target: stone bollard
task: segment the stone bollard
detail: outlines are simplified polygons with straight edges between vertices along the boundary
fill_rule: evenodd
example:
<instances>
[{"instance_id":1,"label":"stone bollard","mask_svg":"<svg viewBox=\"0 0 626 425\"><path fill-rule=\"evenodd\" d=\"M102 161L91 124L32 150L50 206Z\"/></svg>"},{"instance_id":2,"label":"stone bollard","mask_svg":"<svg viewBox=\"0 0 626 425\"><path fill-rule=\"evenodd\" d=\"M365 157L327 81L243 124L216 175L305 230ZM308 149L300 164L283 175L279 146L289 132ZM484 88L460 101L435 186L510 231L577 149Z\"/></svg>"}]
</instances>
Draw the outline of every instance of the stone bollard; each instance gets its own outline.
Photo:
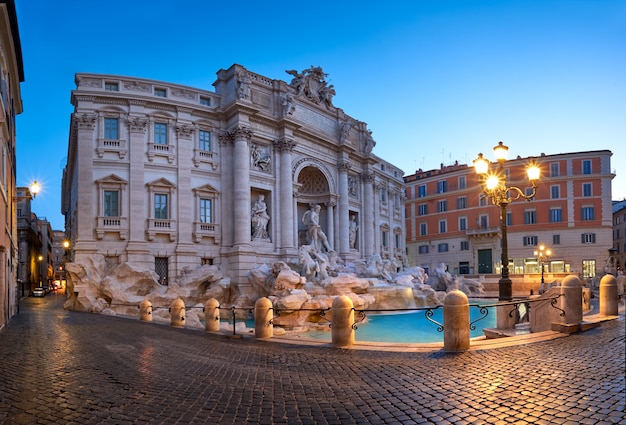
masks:
<instances>
[{"instance_id":1,"label":"stone bollard","mask_svg":"<svg viewBox=\"0 0 626 425\"><path fill-rule=\"evenodd\" d=\"M600 315L607 316L618 316L618 287L617 280L614 276L607 274L601 278L599 292L599 301Z\"/></svg>"},{"instance_id":2,"label":"stone bollard","mask_svg":"<svg viewBox=\"0 0 626 425\"><path fill-rule=\"evenodd\" d=\"M462 292L458 290L454 290L447 293L444 298L443 315L444 319L444 351L461 351L469 349L470 345L470 310L467 296Z\"/></svg>"},{"instance_id":3,"label":"stone bollard","mask_svg":"<svg viewBox=\"0 0 626 425\"><path fill-rule=\"evenodd\" d=\"M272 302L266 297L258 299L255 304L254 311L255 333L255 338L271 338L273 335L273 326L272 322L273 316L273 309Z\"/></svg>"},{"instance_id":4,"label":"stone bollard","mask_svg":"<svg viewBox=\"0 0 626 425\"><path fill-rule=\"evenodd\" d=\"M561 291L562 296L561 307L565 312L564 320L561 321L567 324L577 324L582 322L583 313L582 306L582 281L575 275L568 275L562 280Z\"/></svg>"},{"instance_id":5,"label":"stone bollard","mask_svg":"<svg viewBox=\"0 0 626 425\"><path fill-rule=\"evenodd\" d=\"M354 344L354 330L352 326L354 323L354 310L352 301L348 296L342 295L336 297L333 301L331 309L332 315L332 344L336 347L348 347Z\"/></svg>"},{"instance_id":6,"label":"stone bollard","mask_svg":"<svg viewBox=\"0 0 626 425\"><path fill-rule=\"evenodd\" d=\"M172 302L169 311L171 315L171 326L176 327L184 327L185 315L185 307L183 299L178 298Z\"/></svg>"},{"instance_id":7,"label":"stone bollard","mask_svg":"<svg viewBox=\"0 0 626 425\"><path fill-rule=\"evenodd\" d=\"M153 318L152 313L152 306L151 302L147 300L144 300L140 303L139 307L140 311L140 320L143 321L151 322Z\"/></svg>"},{"instance_id":8,"label":"stone bollard","mask_svg":"<svg viewBox=\"0 0 626 425\"><path fill-rule=\"evenodd\" d=\"M205 330L208 332L218 332L220 328L220 323L219 302L214 298L210 298L205 304Z\"/></svg>"}]
</instances>

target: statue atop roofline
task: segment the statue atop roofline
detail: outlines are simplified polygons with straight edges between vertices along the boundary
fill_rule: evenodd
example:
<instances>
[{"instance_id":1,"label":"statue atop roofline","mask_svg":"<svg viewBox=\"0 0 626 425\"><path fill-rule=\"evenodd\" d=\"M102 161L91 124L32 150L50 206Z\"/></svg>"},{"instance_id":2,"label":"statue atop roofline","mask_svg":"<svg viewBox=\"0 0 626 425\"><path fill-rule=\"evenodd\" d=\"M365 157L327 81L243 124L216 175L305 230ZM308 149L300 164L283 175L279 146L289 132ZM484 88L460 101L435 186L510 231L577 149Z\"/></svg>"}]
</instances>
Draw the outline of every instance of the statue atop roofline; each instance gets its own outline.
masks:
<instances>
[{"instance_id":1,"label":"statue atop roofline","mask_svg":"<svg viewBox=\"0 0 626 425\"><path fill-rule=\"evenodd\" d=\"M329 85L324 79L329 75L324 73L321 67L312 67L301 72L294 70L286 70L287 73L293 76L289 85L293 88L297 96L304 96L317 104L323 103L328 107L332 106L332 98L336 93L333 84Z\"/></svg>"}]
</instances>

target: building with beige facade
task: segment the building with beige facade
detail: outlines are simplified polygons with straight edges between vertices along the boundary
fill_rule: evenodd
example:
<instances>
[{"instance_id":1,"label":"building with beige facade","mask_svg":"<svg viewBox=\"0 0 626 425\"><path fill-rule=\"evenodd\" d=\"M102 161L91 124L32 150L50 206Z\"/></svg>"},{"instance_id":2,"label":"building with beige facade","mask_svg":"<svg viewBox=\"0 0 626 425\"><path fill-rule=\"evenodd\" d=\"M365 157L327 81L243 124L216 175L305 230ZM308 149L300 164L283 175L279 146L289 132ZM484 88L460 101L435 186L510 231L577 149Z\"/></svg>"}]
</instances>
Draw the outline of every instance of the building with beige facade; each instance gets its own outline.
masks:
<instances>
[{"instance_id":1,"label":"building with beige facade","mask_svg":"<svg viewBox=\"0 0 626 425\"><path fill-rule=\"evenodd\" d=\"M613 202L613 248L612 252L614 271L616 273L620 272L623 274L626 267L626 198L625 200Z\"/></svg>"},{"instance_id":2,"label":"building with beige facade","mask_svg":"<svg viewBox=\"0 0 626 425\"><path fill-rule=\"evenodd\" d=\"M344 261L367 259L374 255L401 262L405 260L404 201L403 171L371 153L375 143L367 124L352 117L333 104L334 87L328 84L321 67L289 72L291 82L267 78L238 65L218 71L214 91L139 78L79 73L76 77L76 89L70 94L74 110L71 116L67 166L64 171L62 204L72 264L87 263L100 255L110 267L126 263L156 273L160 284L166 285L204 264L213 264L241 288L246 286L250 270L263 264L285 263L299 264L299 248L318 244L318 249L336 254ZM76 281L73 290L79 294L81 283Z\"/></svg>"},{"instance_id":3,"label":"building with beige facade","mask_svg":"<svg viewBox=\"0 0 626 425\"><path fill-rule=\"evenodd\" d=\"M17 231L16 208L16 115L22 113L22 105L20 84L24 79L24 74L21 48L15 4L14 0L1 0L0 5L0 159L0 190L2 194L0 198L0 220L2 230L0 234L0 329L2 329L17 312L19 302L16 276L17 270Z\"/></svg>"},{"instance_id":4,"label":"building with beige facade","mask_svg":"<svg viewBox=\"0 0 626 425\"><path fill-rule=\"evenodd\" d=\"M542 265L535 252L540 245L550 248L553 254L542 263L547 279L553 280L553 274L576 273L588 279L603 274L612 242L611 181L614 176L610 165L611 151L599 150L514 159L507 161L505 172L508 186L518 187L526 194L532 193L532 185L526 178L525 169L531 161L540 166L541 174L535 196L531 201L517 200L508 205L506 217L508 234L509 270L514 280L530 276L537 282ZM433 170L419 172L405 177L407 188L406 216L408 263L433 271L442 264L453 274L494 276L501 272L501 243L500 208L492 204L482 191L480 181L472 166L457 164Z\"/></svg>"}]
</instances>

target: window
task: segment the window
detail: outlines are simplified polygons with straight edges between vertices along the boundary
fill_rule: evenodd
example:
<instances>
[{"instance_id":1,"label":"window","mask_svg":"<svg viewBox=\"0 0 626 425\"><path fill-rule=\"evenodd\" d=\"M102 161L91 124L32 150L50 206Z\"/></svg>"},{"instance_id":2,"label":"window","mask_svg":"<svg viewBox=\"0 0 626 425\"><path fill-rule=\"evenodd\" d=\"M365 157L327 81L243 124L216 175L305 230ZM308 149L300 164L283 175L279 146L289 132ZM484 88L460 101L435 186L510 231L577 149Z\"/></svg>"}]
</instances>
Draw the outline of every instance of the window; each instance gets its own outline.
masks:
<instances>
[{"instance_id":1,"label":"window","mask_svg":"<svg viewBox=\"0 0 626 425\"><path fill-rule=\"evenodd\" d=\"M447 211L447 200L441 200L437 202L437 211L439 212L443 212Z\"/></svg>"},{"instance_id":2,"label":"window","mask_svg":"<svg viewBox=\"0 0 626 425\"><path fill-rule=\"evenodd\" d=\"M536 224L536 210L526 210L524 213L524 224Z\"/></svg>"},{"instance_id":3,"label":"window","mask_svg":"<svg viewBox=\"0 0 626 425\"><path fill-rule=\"evenodd\" d=\"M589 260L583 260L582 269L583 267L583 277L586 278L591 278L595 277L596 265L596 261L592 259L587 259Z\"/></svg>"},{"instance_id":4,"label":"window","mask_svg":"<svg viewBox=\"0 0 626 425\"><path fill-rule=\"evenodd\" d=\"M387 247L388 245L388 232L386 231L382 231L382 245L383 247Z\"/></svg>"},{"instance_id":5,"label":"window","mask_svg":"<svg viewBox=\"0 0 626 425\"><path fill-rule=\"evenodd\" d=\"M552 186L551 187L551 199L559 199L560 197L560 186L556 185Z\"/></svg>"},{"instance_id":6,"label":"window","mask_svg":"<svg viewBox=\"0 0 626 425\"><path fill-rule=\"evenodd\" d=\"M119 191L104 190L104 206L103 215L106 217L120 217L119 210Z\"/></svg>"},{"instance_id":7,"label":"window","mask_svg":"<svg viewBox=\"0 0 626 425\"><path fill-rule=\"evenodd\" d=\"M426 190L426 185L421 185L419 186L418 187L418 197L425 197L427 193Z\"/></svg>"},{"instance_id":8,"label":"window","mask_svg":"<svg viewBox=\"0 0 626 425\"><path fill-rule=\"evenodd\" d=\"M401 235L397 233L395 233L395 248L398 249L400 248L401 239L400 237Z\"/></svg>"},{"instance_id":9,"label":"window","mask_svg":"<svg viewBox=\"0 0 626 425\"><path fill-rule=\"evenodd\" d=\"M585 206L587 207L582 207L581 212L581 220L586 221L594 220L595 218L595 210L593 206Z\"/></svg>"},{"instance_id":10,"label":"window","mask_svg":"<svg viewBox=\"0 0 626 425\"><path fill-rule=\"evenodd\" d=\"M381 163L380 166L381 170L384 171L386 170L385 166L386 165Z\"/></svg>"},{"instance_id":11,"label":"window","mask_svg":"<svg viewBox=\"0 0 626 425\"><path fill-rule=\"evenodd\" d=\"M387 201L387 192L385 188L381 188L380 193L380 200L382 203L386 203Z\"/></svg>"},{"instance_id":12,"label":"window","mask_svg":"<svg viewBox=\"0 0 626 425\"><path fill-rule=\"evenodd\" d=\"M560 174L560 167L559 163L551 163L550 166L550 176L553 177L558 177Z\"/></svg>"},{"instance_id":13,"label":"window","mask_svg":"<svg viewBox=\"0 0 626 425\"><path fill-rule=\"evenodd\" d=\"M523 239L523 245L526 246L536 246L538 243L538 237L536 236L524 236Z\"/></svg>"},{"instance_id":14,"label":"window","mask_svg":"<svg viewBox=\"0 0 626 425\"><path fill-rule=\"evenodd\" d=\"M154 91L154 95L160 97L167 97L167 94L166 89L160 88L155 88Z\"/></svg>"},{"instance_id":15,"label":"window","mask_svg":"<svg viewBox=\"0 0 626 425\"><path fill-rule=\"evenodd\" d=\"M441 243L439 244L438 245L438 252L448 252L448 243Z\"/></svg>"},{"instance_id":16,"label":"window","mask_svg":"<svg viewBox=\"0 0 626 425\"><path fill-rule=\"evenodd\" d=\"M466 177L464 176L459 176L458 179L458 189L465 189L466 187Z\"/></svg>"},{"instance_id":17,"label":"window","mask_svg":"<svg viewBox=\"0 0 626 425\"><path fill-rule=\"evenodd\" d=\"M203 151L211 151L211 136L210 132L202 130L200 130L199 133L199 149Z\"/></svg>"},{"instance_id":18,"label":"window","mask_svg":"<svg viewBox=\"0 0 626 425\"><path fill-rule=\"evenodd\" d=\"M469 241L461 241L460 244L460 250L463 251L468 251L469 249Z\"/></svg>"},{"instance_id":19,"label":"window","mask_svg":"<svg viewBox=\"0 0 626 425\"><path fill-rule=\"evenodd\" d=\"M483 207L488 205L488 198L486 195L482 194L480 194L479 197L479 206Z\"/></svg>"},{"instance_id":20,"label":"window","mask_svg":"<svg viewBox=\"0 0 626 425\"><path fill-rule=\"evenodd\" d=\"M418 253L421 254L428 254L429 250L429 246L427 245L420 245L418 248Z\"/></svg>"},{"instance_id":21,"label":"window","mask_svg":"<svg viewBox=\"0 0 626 425\"><path fill-rule=\"evenodd\" d=\"M428 213L428 205L426 204L422 204L418 205L418 215L420 216L429 214Z\"/></svg>"},{"instance_id":22,"label":"window","mask_svg":"<svg viewBox=\"0 0 626 425\"><path fill-rule=\"evenodd\" d=\"M533 191L534 193L535 189L531 187L532 188L525 188L525 194L529 199L530 200L534 200ZM532 196L533 196L533 198L529 198Z\"/></svg>"},{"instance_id":23,"label":"window","mask_svg":"<svg viewBox=\"0 0 626 425\"><path fill-rule=\"evenodd\" d=\"M552 238L552 244L555 245L560 245L560 235L558 234L554 234Z\"/></svg>"},{"instance_id":24,"label":"window","mask_svg":"<svg viewBox=\"0 0 626 425\"><path fill-rule=\"evenodd\" d=\"M447 220L440 220L439 223L439 233L446 233L447 231Z\"/></svg>"},{"instance_id":25,"label":"window","mask_svg":"<svg viewBox=\"0 0 626 425\"><path fill-rule=\"evenodd\" d=\"M443 193L447 192L447 181L443 180L444 181L438 181L437 184L437 193Z\"/></svg>"},{"instance_id":26,"label":"window","mask_svg":"<svg viewBox=\"0 0 626 425\"><path fill-rule=\"evenodd\" d=\"M589 197L593 196L592 183L583 183L582 187L583 197Z\"/></svg>"},{"instance_id":27,"label":"window","mask_svg":"<svg viewBox=\"0 0 626 425\"><path fill-rule=\"evenodd\" d=\"M481 214L479 217L479 222L480 228L484 229L488 228L489 224L488 219L488 215L486 214Z\"/></svg>"},{"instance_id":28,"label":"window","mask_svg":"<svg viewBox=\"0 0 626 425\"><path fill-rule=\"evenodd\" d=\"M200 222L205 223L213 223L212 214L212 200L208 199L200 198L200 209L199 216Z\"/></svg>"},{"instance_id":29,"label":"window","mask_svg":"<svg viewBox=\"0 0 626 425\"><path fill-rule=\"evenodd\" d=\"M562 222L562 210L559 206L559 208L551 208L549 212L549 221L552 223Z\"/></svg>"},{"instance_id":30,"label":"window","mask_svg":"<svg viewBox=\"0 0 626 425\"><path fill-rule=\"evenodd\" d=\"M457 209L463 209L467 208L467 197L461 197L457 198Z\"/></svg>"},{"instance_id":31,"label":"window","mask_svg":"<svg viewBox=\"0 0 626 425\"><path fill-rule=\"evenodd\" d=\"M467 230L467 218L465 217L459 217L459 231L463 231Z\"/></svg>"},{"instance_id":32,"label":"window","mask_svg":"<svg viewBox=\"0 0 626 425\"><path fill-rule=\"evenodd\" d=\"M425 223L420 223L420 236L424 236L428 234L427 231L427 224Z\"/></svg>"},{"instance_id":33,"label":"window","mask_svg":"<svg viewBox=\"0 0 626 425\"><path fill-rule=\"evenodd\" d=\"M214 259L212 258L201 258L201 265L213 265L214 263Z\"/></svg>"},{"instance_id":34,"label":"window","mask_svg":"<svg viewBox=\"0 0 626 425\"><path fill-rule=\"evenodd\" d=\"M511 226L513 222L512 219L512 213L511 211L507 211L506 214L506 222L507 226Z\"/></svg>"},{"instance_id":35,"label":"window","mask_svg":"<svg viewBox=\"0 0 626 425\"><path fill-rule=\"evenodd\" d=\"M154 219L168 219L168 207L167 203L168 199L168 195L158 193L154 195Z\"/></svg>"},{"instance_id":36,"label":"window","mask_svg":"<svg viewBox=\"0 0 626 425\"><path fill-rule=\"evenodd\" d=\"M116 118L104 118L104 138L108 140L115 140L119 139L119 120Z\"/></svg>"},{"instance_id":37,"label":"window","mask_svg":"<svg viewBox=\"0 0 626 425\"><path fill-rule=\"evenodd\" d=\"M200 105L207 106L211 106L211 100L210 98L201 96L199 101Z\"/></svg>"},{"instance_id":38,"label":"window","mask_svg":"<svg viewBox=\"0 0 626 425\"><path fill-rule=\"evenodd\" d=\"M105 82L105 91L119 91L119 84L116 82Z\"/></svg>"},{"instance_id":39,"label":"window","mask_svg":"<svg viewBox=\"0 0 626 425\"><path fill-rule=\"evenodd\" d=\"M168 257L155 257L155 271L159 278L159 284L166 286L168 285Z\"/></svg>"},{"instance_id":40,"label":"window","mask_svg":"<svg viewBox=\"0 0 626 425\"><path fill-rule=\"evenodd\" d=\"M591 160L583 160L582 163L582 173L585 174L592 174L592 164Z\"/></svg>"},{"instance_id":41,"label":"window","mask_svg":"<svg viewBox=\"0 0 626 425\"><path fill-rule=\"evenodd\" d=\"M167 124L163 123L155 123L154 126L154 143L157 144L167 145L168 144L167 137Z\"/></svg>"},{"instance_id":42,"label":"window","mask_svg":"<svg viewBox=\"0 0 626 425\"><path fill-rule=\"evenodd\" d=\"M589 244L596 243L596 237L595 233L585 233L581 234L581 243L585 244Z\"/></svg>"}]
</instances>

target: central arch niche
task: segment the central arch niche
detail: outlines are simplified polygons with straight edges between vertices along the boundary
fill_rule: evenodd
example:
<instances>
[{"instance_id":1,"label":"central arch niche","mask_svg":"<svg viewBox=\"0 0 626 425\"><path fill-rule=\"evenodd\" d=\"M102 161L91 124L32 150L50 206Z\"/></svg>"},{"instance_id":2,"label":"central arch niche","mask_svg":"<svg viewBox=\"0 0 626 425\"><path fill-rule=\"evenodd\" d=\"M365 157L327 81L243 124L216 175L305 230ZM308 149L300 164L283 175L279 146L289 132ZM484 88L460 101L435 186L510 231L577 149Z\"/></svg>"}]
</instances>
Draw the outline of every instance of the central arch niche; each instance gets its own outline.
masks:
<instances>
[{"instance_id":1,"label":"central arch niche","mask_svg":"<svg viewBox=\"0 0 626 425\"><path fill-rule=\"evenodd\" d=\"M321 206L320 217L320 225L327 235L329 235L328 216L328 207L331 197L331 192L328 180L324 173L319 168L312 166L305 166L298 175L297 182L299 187L298 191L297 206L298 240L298 246L307 244L307 226L302 223L302 217L312 204L317 204Z\"/></svg>"}]
</instances>

